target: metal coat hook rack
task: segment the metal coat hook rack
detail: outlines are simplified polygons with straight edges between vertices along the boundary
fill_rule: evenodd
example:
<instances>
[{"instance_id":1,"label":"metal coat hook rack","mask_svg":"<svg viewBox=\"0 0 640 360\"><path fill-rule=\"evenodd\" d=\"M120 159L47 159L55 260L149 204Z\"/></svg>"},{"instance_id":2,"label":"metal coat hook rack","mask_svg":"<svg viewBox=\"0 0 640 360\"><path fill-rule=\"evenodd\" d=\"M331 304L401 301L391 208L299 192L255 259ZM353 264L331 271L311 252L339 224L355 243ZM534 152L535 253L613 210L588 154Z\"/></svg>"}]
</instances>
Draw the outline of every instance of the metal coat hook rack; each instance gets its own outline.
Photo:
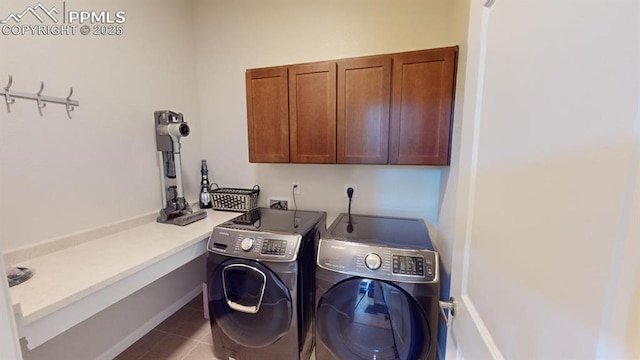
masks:
<instances>
[{"instance_id":1,"label":"metal coat hook rack","mask_svg":"<svg viewBox=\"0 0 640 360\"><path fill-rule=\"evenodd\" d=\"M6 86L2 89L0 89L0 95L4 95L7 110L10 114L11 110L11 105L15 103L16 98L32 100L36 100L38 109L40 115L43 116L42 108L43 110L48 103L64 104L69 118L71 119L71 113L80 103L76 100L72 100L71 97L73 93L73 87L70 88L69 94L66 98L62 98L42 95L44 88L44 82L40 81L40 88L36 94L28 93L11 90L13 79L12 75L9 75L9 80Z\"/></svg>"}]
</instances>

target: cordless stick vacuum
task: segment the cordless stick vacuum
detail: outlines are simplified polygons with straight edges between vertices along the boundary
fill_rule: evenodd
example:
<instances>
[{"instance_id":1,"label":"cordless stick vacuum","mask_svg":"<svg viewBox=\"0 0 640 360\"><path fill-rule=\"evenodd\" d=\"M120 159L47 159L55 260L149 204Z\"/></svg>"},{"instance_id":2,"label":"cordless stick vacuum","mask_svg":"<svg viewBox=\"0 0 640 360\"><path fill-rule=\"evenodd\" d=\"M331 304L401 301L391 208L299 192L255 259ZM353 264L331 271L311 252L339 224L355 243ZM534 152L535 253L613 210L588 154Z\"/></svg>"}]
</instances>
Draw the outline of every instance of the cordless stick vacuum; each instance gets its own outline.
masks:
<instances>
[{"instance_id":1,"label":"cordless stick vacuum","mask_svg":"<svg viewBox=\"0 0 640 360\"><path fill-rule=\"evenodd\" d=\"M154 112L156 140L161 173L162 201L164 208L161 209L157 221L161 223L168 223L183 226L207 217L206 210L201 210L193 212L190 206L184 197L182 177L181 151L180 138L188 136L190 132L188 124L184 122L182 113L177 113L170 111L165 110Z\"/></svg>"}]
</instances>

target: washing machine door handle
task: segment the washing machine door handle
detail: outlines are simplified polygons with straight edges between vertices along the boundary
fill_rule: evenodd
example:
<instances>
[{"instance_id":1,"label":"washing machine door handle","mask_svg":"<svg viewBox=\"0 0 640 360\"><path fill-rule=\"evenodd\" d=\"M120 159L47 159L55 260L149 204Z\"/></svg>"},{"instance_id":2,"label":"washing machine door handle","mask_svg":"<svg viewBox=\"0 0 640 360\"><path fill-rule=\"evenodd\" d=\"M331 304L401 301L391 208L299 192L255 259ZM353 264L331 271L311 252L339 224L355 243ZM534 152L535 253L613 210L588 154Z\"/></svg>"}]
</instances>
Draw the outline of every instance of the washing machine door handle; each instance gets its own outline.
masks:
<instances>
[{"instance_id":1,"label":"washing machine door handle","mask_svg":"<svg viewBox=\"0 0 640 360\"><path fill-rule=\"evenodd\" d=\"M246 313L253 314L257 313L259 307L255 306L247 306L228 300L227 299L227 303L231 309L242 312Z\"/></svg>"},{"instance_id":2,"label":"washing machine door handle","mask_svg":"<svg viewBox=\"0 0 640 360\"><path fill-rule=\"evenodd\" d=\"M237 302L229 299L227 289L226 280L226 276L222 276L223 288L225 299L227 303L230 308L236 311L252 314L254 314L258 312L263 299L264 294L266 286L267 277L265 273L259 269L255 267L244 264L231 264L224 267L223 272L240 268L244 268L245 270L253 271L261 275L262 282L258 304L254 305L244 305Z\"/></svg>"}]
</instances>

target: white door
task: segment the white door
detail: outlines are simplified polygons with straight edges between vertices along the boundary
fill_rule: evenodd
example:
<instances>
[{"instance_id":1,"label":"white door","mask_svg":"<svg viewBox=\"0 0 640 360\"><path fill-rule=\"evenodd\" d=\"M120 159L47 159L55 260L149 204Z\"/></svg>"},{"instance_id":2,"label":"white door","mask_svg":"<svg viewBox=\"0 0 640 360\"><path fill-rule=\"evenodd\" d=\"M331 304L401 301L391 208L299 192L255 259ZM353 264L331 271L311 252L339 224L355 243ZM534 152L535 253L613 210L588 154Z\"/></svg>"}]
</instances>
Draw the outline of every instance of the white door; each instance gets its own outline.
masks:
<instances>
[{"instance_id":1,"label":"white door","mask_svg":"<svg viewBox=\"0 0 640 360\"><path fill-rule=\"evenodd\" d=\"M460 122L443 203L444 217L453 216L453 226L442 229L442 236L453 240L452 294L457 300L457 313L449 330L447 356L469 359L640 359L640 319L632 304L640 305L639 265L640 261L640 117L638 112L640 77L640 2L633 0L528 0L497 0L489 9L480 0L471 0L465 72L463 110L455 119Z\"/></svg>"}]
</instances>

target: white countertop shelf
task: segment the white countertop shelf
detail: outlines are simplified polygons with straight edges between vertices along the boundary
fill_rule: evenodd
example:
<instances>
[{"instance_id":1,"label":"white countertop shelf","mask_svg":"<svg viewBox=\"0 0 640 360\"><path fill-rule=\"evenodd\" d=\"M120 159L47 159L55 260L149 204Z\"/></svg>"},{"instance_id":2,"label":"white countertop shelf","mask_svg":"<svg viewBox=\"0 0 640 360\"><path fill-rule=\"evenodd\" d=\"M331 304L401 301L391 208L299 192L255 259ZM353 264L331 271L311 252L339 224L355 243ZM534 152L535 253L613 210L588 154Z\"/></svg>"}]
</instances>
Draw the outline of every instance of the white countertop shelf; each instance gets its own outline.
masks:
<instances>
[{"instance_id":1,"label":"white countertop shelf","mask_svg":"<svg viewBox=\"0 0 640 360\"><path fill-rule=\"evenodd\" d=\"M206 252L206 241L213 227L238 215L238 213L207 210L207 218L183 227L150 222L41 256L22 261L18 264L9 264L29 267L35 271L33 278L10 289L11 297L20 336L26 338L30 349L34 348L92 316Z\"/></svg>"}]
</instances>

